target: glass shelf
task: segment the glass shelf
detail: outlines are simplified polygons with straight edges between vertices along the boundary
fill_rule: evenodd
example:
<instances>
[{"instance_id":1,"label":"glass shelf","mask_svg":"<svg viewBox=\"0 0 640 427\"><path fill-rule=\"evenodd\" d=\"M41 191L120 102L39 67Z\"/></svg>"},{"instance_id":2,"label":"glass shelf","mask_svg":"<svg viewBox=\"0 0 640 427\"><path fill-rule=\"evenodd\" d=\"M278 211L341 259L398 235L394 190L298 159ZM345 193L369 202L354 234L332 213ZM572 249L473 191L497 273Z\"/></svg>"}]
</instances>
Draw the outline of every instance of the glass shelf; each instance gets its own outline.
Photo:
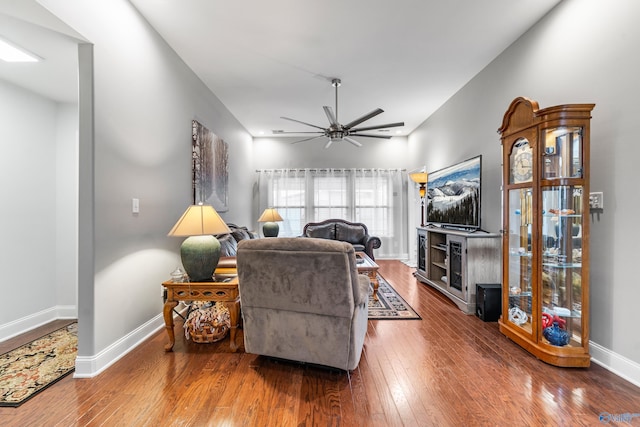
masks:
<instances>
[{"instance_id":1,"label":"glass shelf","mask_svg":"<svg viewBox=\"0 0 640 427\"><path fill-rule=\"evenodd\" d=\"M531 258L532 256L531 252L511 252L509 253L510 257L523 258Z\"/></svg>"},{"instance_id":2,"label":"glass shelf","mask_svg":"<svg viewBox=\"0 0 640 427\"><path fill-rule=\"evenodd\" d=\"M545 307L542 308L542 312L545 313L552 315L556 315L561 318L567 318L580 319L582 316L581 311L573 310L572 309L569 315L563 314L558 314L553 308L549 308L545 306Z\"/></svg>"},{"instance_id":3,"label":"glass shelf","mask_svg":"<svg viewBox=\"0 0 640 427\"><path fill-rule=\"evenodd\" d=\"M524 292L516 293L509 292L509 297L531 297L533 292L527 291Z\"/></svg>"},{"instance_id":4,"label":"glass shelf","mask_svg":"<svg viewBox=\"0 0 640 427\"><path fill-rule=\"evenodd\" d=\"M582 264L580 263L554 263L544 262L542 263L543 267L557 268L566 269L578 268L582 268Z\"/></svg>"},{"instance_id":5,"label":"glass shelf","mask_svg":"<svg viewBox=\"0 0 640 427\"><path fill-rule=\"evenodd\" d=\"M574 218L579 219L583 216L576 214L561 214L547 213L543 213L543 218L546 220L552 220L562 218Z\"/></svg>"}]
</instances>

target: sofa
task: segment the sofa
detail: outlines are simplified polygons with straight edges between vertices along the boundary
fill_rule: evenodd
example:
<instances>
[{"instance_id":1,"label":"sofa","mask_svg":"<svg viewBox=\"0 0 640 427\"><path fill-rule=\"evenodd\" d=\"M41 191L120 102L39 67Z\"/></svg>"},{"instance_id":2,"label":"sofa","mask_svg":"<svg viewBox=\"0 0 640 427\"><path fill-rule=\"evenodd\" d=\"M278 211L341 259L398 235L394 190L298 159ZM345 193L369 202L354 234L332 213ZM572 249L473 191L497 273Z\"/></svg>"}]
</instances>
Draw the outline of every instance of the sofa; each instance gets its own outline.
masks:
<instances>
[{"instance_id":1,"label":"sofa","mask_svg":"<svg viewBox=\"0 0 640 427\"><path fill-rule=\"evenodd\" d=\"M368 299L370 282L368 277L357 273L355 252L352 245L344 242L313 238L273 238L241 240L238 245L237 259L239 291L241 299L245 352L350 371L356 368L361 356L368 320Z\"/></svg>"},{"instance_id":2,"label":"sofa","mask_svg":"<svg viewBox=\"0 0 640 427\"><path fill-rule=\"evenodd\" d=\"M216 236L221 245L220 259L214 273L214 277L216 281L224 281L237 275L237 267L236 258L238 245L239 241L258 238L258 236L255 232L249 231L247 227L241 226L231 223L226 223L231 231L230 233L218 235Z\"/></svg>"},{"instance_id":3,"label":"sofa","mask_svg":"<svg viewBox=\"0 0 640 427\"><path fill-rule=\"evenodd\" d=\"M381 248L381 242L380 238L374 236L370 236L366 225L362 223L355 223L340 219L329 219L324 221L308 223L304 226L302 235L306 237L321 238L346 242L352 244L356 252L364 252L373 260L375 260L374 249Z\"/></svg>"},{"instance_id":4,"label":"sofa","mask_svg":"<svg viewBox=\"0 0 640 427\"><path fill-rule=\"evenodd\" d=\"M218 235L216 236L221 245L221 257L235 257L237 252L237 244L241 241L247 239L254 239L259 237L255 232L249 231L247 227L238 225L231 223L227 223L228 228L232 231L230 233Z\"/></svg>"}]
</instances>

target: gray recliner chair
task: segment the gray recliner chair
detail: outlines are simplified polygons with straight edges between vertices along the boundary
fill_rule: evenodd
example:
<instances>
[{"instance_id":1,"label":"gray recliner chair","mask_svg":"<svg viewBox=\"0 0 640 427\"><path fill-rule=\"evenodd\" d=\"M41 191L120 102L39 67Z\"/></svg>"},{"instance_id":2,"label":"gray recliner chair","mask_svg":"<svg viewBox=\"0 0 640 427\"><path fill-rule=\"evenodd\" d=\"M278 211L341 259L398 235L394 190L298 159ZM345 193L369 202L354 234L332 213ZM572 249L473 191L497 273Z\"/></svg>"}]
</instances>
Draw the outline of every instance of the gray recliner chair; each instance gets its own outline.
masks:
<instances>
[{"instance_id":1,"label":"gray recliner chair","mask_svg":"<svg viewBox=\"0 0 640 427\"><path fill-rule=\"evenodd\" d=\"M237 258L239 286L243 324L245 352L348 370L356 369L361 356L368 319L369 277L357 274L355 253L352 244L315 238L266 238L241 241L238 246Z\"/></svg>"}]
</instances>

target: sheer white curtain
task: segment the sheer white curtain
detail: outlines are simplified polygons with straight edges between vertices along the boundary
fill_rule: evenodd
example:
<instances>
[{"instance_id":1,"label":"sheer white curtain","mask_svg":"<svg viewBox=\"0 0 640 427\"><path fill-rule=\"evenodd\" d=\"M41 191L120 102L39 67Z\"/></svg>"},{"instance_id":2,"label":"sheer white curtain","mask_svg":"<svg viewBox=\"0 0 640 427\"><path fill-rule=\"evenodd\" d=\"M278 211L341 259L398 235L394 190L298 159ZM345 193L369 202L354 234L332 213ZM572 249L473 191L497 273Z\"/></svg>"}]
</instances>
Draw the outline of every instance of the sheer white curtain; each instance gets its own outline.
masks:
<instances>
[{"instance_id":1,"label":"sheer white curtain","mask_svg":"<svg viewBox=\"0 0 640 427\"><path fill-rule=\"evenodd\" d=\"M303 227L306 223L306 219L307 215L306 211L308 190L306 182L307 171L303 169L277 169L273 170L262 170L258 171L258 196L259 214L269 207L275 207L284 220L280 225L280 229L279 236L288 237L299 236Z\"/></svg>"},{"instance_id":2,"label":"sheer white curtain","mask_svg":"<svg viewBox=\"0 0 640 427\"><path fill-rule=\"evenodd\" d=\"M381 257L405 259L408 255L408 245L406 240L408 223L407 202L406 172L401 170L373 169L355 169L354 173L355 177L355 214L358 222L365 223L371 234L380 237L383 246L375 253Z\"/></svg>"},{"instance_id":3,"label":"sheer white curtain","mask_svg":"<svg viewBox=\"0 0 640 427\"><path fill-rule=\"evenodd\" d=\"M370 234L377 236L382 240L382 247L376 251L376 257L406 259L408 255L407 230L408 224L407 203L407 173L399 169L345 169L328 168L324 169L291 169L257 170L259 212L270 206L276 208L284 220L280 225L280 236L299 236L305 224L332 218L338 218L366 224Z\"/></svg>"},{"instance_id":4,"label":"sheer white curtain","mask_svg":"<svg viewBox=\"0 0 640 427\"><path fill-rule=\"evenodd\" d=\"M312 180L310 190L313 194L313 211L310 216L314 222L335 218L340 218L350 220L352 216L349 211L349 173L347 169L315 169L310 171L310 175Z\"/></svg>"}]
</instances>

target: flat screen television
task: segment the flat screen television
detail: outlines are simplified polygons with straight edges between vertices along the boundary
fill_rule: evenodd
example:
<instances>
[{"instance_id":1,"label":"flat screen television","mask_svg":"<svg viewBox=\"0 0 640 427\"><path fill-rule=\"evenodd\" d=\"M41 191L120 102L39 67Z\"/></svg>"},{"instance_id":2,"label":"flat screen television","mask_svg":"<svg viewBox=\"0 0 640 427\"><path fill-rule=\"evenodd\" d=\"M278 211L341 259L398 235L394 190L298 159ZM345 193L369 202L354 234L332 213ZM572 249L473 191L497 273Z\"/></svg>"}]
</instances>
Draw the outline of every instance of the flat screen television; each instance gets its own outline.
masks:
<instances>
[{"instance_id":1,"label":"flat screen television","mask_svg":"<svg viewBox=\"0 0 640 427\"><path fill-rule=\"evenodd\" d=\"M481 155L428 174L426 217L428 223L433 225L470 230L480 229L481 211Z\"/></svg>"}]
</instances>

